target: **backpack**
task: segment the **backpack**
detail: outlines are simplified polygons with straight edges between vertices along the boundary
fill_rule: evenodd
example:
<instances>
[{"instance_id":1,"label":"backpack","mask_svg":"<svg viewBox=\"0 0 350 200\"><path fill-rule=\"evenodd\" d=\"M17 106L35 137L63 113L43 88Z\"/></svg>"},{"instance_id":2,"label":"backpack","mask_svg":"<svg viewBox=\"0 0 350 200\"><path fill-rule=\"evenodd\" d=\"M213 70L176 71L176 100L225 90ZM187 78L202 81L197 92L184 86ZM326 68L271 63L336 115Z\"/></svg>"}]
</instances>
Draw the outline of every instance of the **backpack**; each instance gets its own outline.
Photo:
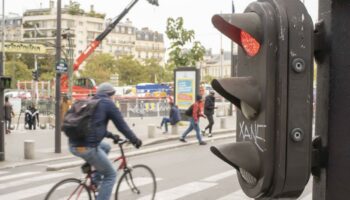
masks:
<instances>
[{"instance_id":1,"label":"backpack","mask_svg":"<svg viewBox=\"0 0 350 200\"><path fill-rule=\"evenodd\" d=\"M64 117L63 122L61 129L65 134L68 138L75 140L81 140L85 138L91 131L92 127L91 126L91 117L94 113L97 106L100 100L101 99L86 99L84 100L79 100L73 103L71 107L67 112Z\"/></svg>"},{"instance_id":2,"label":"backpack","mask_svg":"<svg viewBox=\"0 0 350 200\"><path fill-rule=\"evenodd\" d=\"M191 117L192 117L193 111L193 104L185 111L185 115Z\"/></svg>"}]
</instances>

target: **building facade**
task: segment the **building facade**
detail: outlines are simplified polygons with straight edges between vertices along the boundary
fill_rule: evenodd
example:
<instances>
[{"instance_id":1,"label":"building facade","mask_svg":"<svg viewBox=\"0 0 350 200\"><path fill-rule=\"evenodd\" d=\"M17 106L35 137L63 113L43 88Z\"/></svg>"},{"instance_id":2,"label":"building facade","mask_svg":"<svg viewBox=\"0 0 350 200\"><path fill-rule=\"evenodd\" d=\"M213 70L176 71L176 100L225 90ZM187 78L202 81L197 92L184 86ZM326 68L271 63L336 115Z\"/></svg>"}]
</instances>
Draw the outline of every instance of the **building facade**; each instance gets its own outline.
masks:
<instances>
[{"instance_id":1,"label":"building facade","mask_svg":"<svg viewBox=\"0 0 350 200\"><path fill-rule=\"evenodd\" d=\"M123 55L131 55L141 61L147 58L157 58L162 63L164 63L165 50L164 45L163 34L146 29L143 29L139 31L134 27L129 19L125 19L127 20L119 23L102 42L95 52L109 53L117 58ZM61 19L62 34L69 33L69 37L62 38L62 45L67 53L69 48L73 49L73 58L79 56L98 35L103 32L112 21L112 19L105 20L102 14L92 16L91 13L96 13L93 9L93 5L88 13L80 14L72 14L67 5L62 10L62 21ZM45 44L49 49L54 50L56 40L57 18L57 10L54 6L54 2L50 0L50 4L49 8L31 9L24 12L21 21L20 40L30 42L37 42Z\"/></svg>"}]
</instances>

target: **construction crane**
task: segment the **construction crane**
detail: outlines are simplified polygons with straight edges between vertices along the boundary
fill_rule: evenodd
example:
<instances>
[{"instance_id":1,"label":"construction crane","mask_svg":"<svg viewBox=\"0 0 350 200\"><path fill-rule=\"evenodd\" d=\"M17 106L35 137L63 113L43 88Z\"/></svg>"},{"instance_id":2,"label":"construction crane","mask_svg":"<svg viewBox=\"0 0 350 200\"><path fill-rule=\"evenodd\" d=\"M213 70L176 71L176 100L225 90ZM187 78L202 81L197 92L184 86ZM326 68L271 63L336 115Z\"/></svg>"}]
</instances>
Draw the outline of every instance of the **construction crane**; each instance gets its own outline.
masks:
<instances>
[{"instance_id":1,"label":"construction crane","mask_svg":"<svg viewBox=\"0 0 350 200\"><path fill-rule=\"evenodd\" d=\"M104 38L110 33L123 18L139 0L134 0L128 4L126 8L111 22L104 31L95 38L89 45L75 60L73 66L73 71L77 71L82 63L90 56L101 43ZM94 80L90 78L80 78L76 80L74 85L73 86L72 90L75 95L84 96L88 94L94 93L96 90L96 84ZM67 92L68 90L68 78L67 74L66 74L61 77L61 88L62 92ZM158 0L146 0L152 5L158 6Z\"/></svg>"}]
</instances>

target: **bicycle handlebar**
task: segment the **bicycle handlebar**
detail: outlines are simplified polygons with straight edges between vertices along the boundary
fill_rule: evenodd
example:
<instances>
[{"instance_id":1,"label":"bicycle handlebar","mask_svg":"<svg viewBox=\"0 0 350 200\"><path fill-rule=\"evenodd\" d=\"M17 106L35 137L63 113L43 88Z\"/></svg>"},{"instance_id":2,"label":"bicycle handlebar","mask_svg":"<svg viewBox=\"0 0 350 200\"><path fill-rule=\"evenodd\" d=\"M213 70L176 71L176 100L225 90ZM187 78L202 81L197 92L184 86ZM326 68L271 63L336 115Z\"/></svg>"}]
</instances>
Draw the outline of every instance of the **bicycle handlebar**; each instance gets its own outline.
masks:
<instances>
[{"instance_id":1,"label":"bicycle handlebar","mask_svg":"<svg viewBox=\"0 0 350 200\"><path fill-rule=\"evenodd\" d=\"M120 138L120 136L115 134L111 134L111 139L113 140L114 144L120 144L121 145L126 143L130 141L128 139L124 139Z\"/></svg>"}]
</instances>

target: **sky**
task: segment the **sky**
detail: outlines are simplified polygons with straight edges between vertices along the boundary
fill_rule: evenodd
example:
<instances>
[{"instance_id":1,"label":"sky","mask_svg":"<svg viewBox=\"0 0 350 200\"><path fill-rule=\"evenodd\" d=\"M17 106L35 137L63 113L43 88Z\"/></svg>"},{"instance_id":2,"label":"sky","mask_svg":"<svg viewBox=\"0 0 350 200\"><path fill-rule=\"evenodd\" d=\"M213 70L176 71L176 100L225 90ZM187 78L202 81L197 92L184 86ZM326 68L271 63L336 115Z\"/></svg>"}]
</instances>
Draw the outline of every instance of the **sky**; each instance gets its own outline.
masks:
<instances>
[{"instance_id":1,"label":"sky","mask_svg":"<svg viewBox=\"0 0 350 200\"><path fill-rule=\"evenodd\" d=\"M133 25L137 28L149 27L150 29L161 33L165 32L166 26L166 21L168 17L176 18L180 16L184 18L184 28L195 31L195 39L201 42L204 47L208 49L211 48L213 53L219 53L221 47L229 52L231 43L225 36L221 35L219 31L215 29L211 22L211 18L214 14L227 13L231 13L232 0L159 0L159 7L150 5L146 0L139 0L137 4L132 8L122 21L128 18L132 21ZM107 18L113 18L119 15L132 0L72 0L80 3L81 7L86 11L90 10L90 5L94 5L94 11L107 14ZM18 13L20 16L26 9L47 8L50 0L3 0L5 3L5 14L12 13ZM317 19L318 7L318 0L303 0L309 12L315 23ZM233 0L234 2L236 14L243 12L247 5L254 0ZM68 4L70 0L61 0L62 5ZM169 42L164 34L166 48L169 46ZM55 6L57 4L55 0Z\"/></svg>"}]
</instances>

